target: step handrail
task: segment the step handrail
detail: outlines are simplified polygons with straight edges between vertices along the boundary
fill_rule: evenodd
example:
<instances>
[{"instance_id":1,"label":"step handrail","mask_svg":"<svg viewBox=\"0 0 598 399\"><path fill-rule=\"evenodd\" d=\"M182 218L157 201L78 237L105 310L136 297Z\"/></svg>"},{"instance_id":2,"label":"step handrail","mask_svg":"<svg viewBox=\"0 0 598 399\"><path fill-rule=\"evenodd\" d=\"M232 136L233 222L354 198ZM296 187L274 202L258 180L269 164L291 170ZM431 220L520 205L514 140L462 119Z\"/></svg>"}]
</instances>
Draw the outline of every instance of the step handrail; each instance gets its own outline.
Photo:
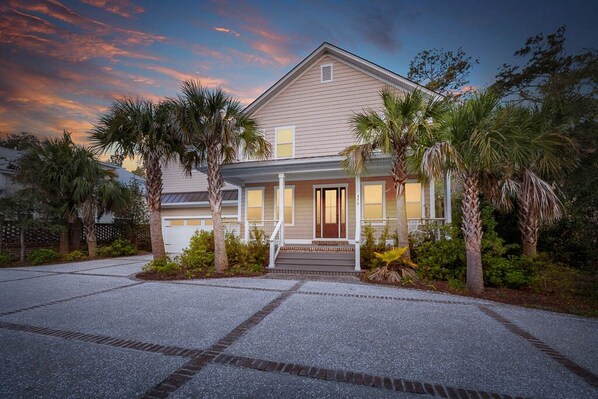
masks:
<instances>
[{"instance_id":1,"label":"step handrail","mask_svg":"<svg viewBox=\"0 0 598 399\"><path fill-rule=\"evenodd\" d=\"M282 227L283 222L281 219L276 225L270 237L269 242L269 268L275 268L275 260L278 255L280 251L281 246L280 239L280 235L279 233ZM278 237L278 243L277 240L277 235Z\"/></svg>"}]
</instances>

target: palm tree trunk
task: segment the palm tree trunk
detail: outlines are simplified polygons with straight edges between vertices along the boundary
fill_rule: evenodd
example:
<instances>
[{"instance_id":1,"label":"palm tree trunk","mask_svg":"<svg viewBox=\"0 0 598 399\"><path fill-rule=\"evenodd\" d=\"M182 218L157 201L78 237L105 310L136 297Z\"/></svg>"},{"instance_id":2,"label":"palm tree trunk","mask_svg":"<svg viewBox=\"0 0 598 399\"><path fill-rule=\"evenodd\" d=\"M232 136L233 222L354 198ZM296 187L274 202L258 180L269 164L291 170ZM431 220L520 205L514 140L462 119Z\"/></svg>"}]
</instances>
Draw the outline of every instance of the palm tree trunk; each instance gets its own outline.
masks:
<instances>
[{"instance_id":1,"label":"palm tree trunk","mask_svg":"<svg viewBox=\"0 0 598 399\"><path fill-rule=\"evenodd\" d=\"M59 252L62 256L63 255L69 252L69 233L68 224L60 227L59 246Z\"/></svg>"},{"instance_id":2,"label":"palm tree trunk","mask_svg":"<svg viewBox=\"0 0 598 399\"><path fill-rule=\"evenodd\" d=\"M21 226L20 229L20 261L23 262L25 261L25 227Z\"/></svg>"},{"instance_id":3,"label":"palm tree trunk","mask_svg":"<svg viewBox=\"0 0 598 399\"><path fill-rule=\"evenodd\" d=\"M411 261L411 257L409 245L409 235L406 205L405 190L405 183L407 179L406 166L406 156L405 152L399 150L398 153L393 156L393 161L391 170L391 174L393 178L397 201L397 226L398 246L402 248L407 246L407 250L403 256L403 257Z\"/></svg>"},{"instance_id":4,"label":"palm tree trunk","mask_svg":"<svg viewBox=\"0 0 598 399\"><path fill-rule=\"evenodd\" d=\"M85 234L89 257L93 258L97 256L97 243L95 223L92 216L90 221L88 217L83 220L84 235Z\"/></svg>"},{"instance_id":5,"label":"palm tree trunk","mask_svg":"<svg viewBox=\"0 0 598 399\"><path fill-rule=\"evenodd\" d=\"M474 175L466 175L463 179L463 193L462 206L463 218L462 227L465 239L467 266L467 290L478 295L483 293L484 289L482 261L481 256L481 243L482 235L481 216L479 196L478 178Z\"/></svg>"},{"instance_id":6,"label":"palm tree trunk","mask_svg":"<svg viewBox=\"0 0 598 399\"><path fill-rule=\"evenodd\" d=\"M215 267L217 272L223 273L228 266L228 261L225 244L224 228L221 217L222 195L221 189L223 185L222 177L220 172L221 164L221 150L219 146L215 145L208 149L207 160L207 172L209 200L213 222L214 243L215 253Z\"/></svg>"},{"instance_id":7,"label":"palm tree trunk","mask_svg":"<svg viewBox=\"0 0 598 399\"><path fill-rule=\"evenodd\" d=\"M151 155L147 158L146 173L146 178L147 198L149 214L150 232L150 236L152 248L152 252L154 259L166 257L162 231L161 210L161 197L163 184L162 181L162 172L159 157Z\"/></svg>"},{"instance_id":8,"label":"palm tree trunk","mask_svg":"<svg viewBox=\"0 0 598 399\"><path fill-rule=\"evenodd\" d=\"M518 221L521 235L523 255L532 257L536 255L537 253L538 230L539 226L538 219L531 209L531 205L526 198L521 198L519 204L519 219Z\"/></svg>"}]
</instances>

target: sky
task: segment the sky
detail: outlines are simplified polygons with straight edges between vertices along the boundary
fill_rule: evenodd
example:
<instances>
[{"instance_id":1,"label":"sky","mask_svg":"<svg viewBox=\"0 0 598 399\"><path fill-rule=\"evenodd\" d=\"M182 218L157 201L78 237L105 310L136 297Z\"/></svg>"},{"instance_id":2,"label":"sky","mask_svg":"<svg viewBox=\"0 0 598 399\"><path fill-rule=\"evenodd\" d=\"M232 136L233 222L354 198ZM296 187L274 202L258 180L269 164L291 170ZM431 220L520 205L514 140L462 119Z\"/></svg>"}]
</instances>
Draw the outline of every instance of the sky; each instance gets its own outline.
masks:
<instances>
[{"instance_id":1,"label":"sky","mask_svg":"<svg viewBox=\"0 0 598 399\"><path fill-rule=\"evenodd\" d=\"M329 42L402 75L407 76L410 60L420 51L433 48L455 50L459 47L480 61L470 75L471 85L482 88L492 83L500 64L516 62L512 55L532 34L554 32L560 25L567 25L567 49L571 52L598 47L598 1L495 1L474 0L450 1L355 1L291 1L103 0L0 0L0 132L30 132L43 137L58 135L65 129L70 130L76 142L85 143L89 130L115 99L125 96L137 96L153 100L177 95L182 80L193 78L210 87L220 87L230 92L244 104L248 104L268 88L323 42Z\"/></svg>"}]
</instances>

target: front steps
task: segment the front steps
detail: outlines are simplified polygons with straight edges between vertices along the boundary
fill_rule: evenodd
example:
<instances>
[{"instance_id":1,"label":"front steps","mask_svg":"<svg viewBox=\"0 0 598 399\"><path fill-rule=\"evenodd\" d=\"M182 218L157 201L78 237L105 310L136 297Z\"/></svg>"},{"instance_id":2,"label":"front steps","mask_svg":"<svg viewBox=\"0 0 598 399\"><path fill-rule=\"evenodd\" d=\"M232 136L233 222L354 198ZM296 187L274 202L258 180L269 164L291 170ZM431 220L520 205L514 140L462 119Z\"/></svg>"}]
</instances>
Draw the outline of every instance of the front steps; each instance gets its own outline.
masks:
<instances>
[{"instance_id":1,"label":"front steps","mask_svg":"<svg viewBox=\"0 0 598 399\"><path fill-rule=\"evenodd\" d=\"M355 270L355 254L353 246L345 245L331 246L309 245L305 246L295 245L289 245L282 248L275 262L275 267L267 271L271 273L300 274L308 274L334 276L358 276L362 273Z\"/></svg>"}]
</instances>

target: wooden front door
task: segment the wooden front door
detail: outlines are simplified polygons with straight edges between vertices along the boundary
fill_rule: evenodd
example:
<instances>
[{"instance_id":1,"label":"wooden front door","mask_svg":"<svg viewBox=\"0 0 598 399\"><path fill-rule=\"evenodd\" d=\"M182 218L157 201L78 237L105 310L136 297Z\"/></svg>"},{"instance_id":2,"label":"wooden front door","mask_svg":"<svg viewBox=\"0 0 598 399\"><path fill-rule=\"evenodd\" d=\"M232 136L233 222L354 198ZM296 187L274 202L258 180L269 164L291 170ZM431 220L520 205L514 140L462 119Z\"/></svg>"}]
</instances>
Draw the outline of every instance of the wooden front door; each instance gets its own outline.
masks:
<instances>
[{"instance_id":1,"label":"wooden front door","mask_svg":"<svg viewBox=\"0 0 598 399\"><path fill-rule=\"evenodd\" d=\"M316 238L346 238L346 188L342 187L335 187L333 188L320 188L316 189Z\"/></svg>"}]
</instances>

